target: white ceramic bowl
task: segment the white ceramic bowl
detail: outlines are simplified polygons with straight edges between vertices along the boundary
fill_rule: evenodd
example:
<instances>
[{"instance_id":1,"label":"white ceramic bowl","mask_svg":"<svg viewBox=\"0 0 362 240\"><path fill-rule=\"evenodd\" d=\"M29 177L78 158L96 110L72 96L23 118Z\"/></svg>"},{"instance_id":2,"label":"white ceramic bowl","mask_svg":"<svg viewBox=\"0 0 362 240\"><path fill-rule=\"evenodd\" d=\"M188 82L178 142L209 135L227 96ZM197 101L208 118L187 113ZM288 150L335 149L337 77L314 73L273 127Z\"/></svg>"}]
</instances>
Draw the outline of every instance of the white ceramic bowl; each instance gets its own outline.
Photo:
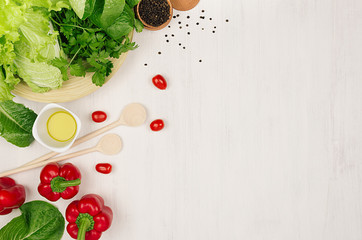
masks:
<instances>
[{"instance_id":1,"label":"white ceramic bowl","mask_svg":"<svg viewBox=\"0 0 362 240\"><path fill-rule=\"evenodd\" d=\"M76 139L80 131L81 127L81 122L79 118L72 112L65 108L57 104L52 103L45 106L40 112L34 123L32 131L35 140L45 147L53 151L58 152L64 152L69 149ZM75 119L77 128L74 136L69 140L64 142L60 142L53 139L49 134L47 128L47 121L51 115L59 111L65 111L72 115Z\"/></svg>"}]
</instances>

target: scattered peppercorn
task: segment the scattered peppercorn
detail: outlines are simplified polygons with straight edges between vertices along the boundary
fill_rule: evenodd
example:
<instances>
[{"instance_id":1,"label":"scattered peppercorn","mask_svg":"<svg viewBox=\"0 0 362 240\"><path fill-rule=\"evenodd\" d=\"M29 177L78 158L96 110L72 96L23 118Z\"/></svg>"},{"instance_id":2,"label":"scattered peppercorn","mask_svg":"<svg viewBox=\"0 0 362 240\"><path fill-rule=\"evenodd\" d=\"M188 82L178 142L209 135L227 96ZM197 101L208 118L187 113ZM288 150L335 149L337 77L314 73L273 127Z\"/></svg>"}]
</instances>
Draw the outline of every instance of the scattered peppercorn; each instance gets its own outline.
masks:
<instances>
[{"instance_id":1,"label":"scattered peppercorn","mask_svg":"<svg viewBox=\"0 0 362 240\"><path fill-rule=\"evenodd\" d=\"M187 32L188 35L190 35L190 32Z\"/></svg>"},{"instance_id":2,"label":"scattered peppercorn","mask_svg":"<svg viewBox=\"0 0 362 240\"><path fill-rule=\"evenodd\" d=\"M161 52L158 52L159 55L161 55Z\"/></svg>"},{"instance_id":3,"label":"scattered peppercorn","mask_svg":"<svg viewBox=\"0 0 362 240\"><path fill-rule=\"evenodd\" d=\"M181 24L181 21L179 21L178 24Z\"/></svg>"},{"instance_id":4,"label":"scattered peppercorn","mask_svg":"<svg viewBox=\"0 0 362 240\"><path fill-rule=\"evenodd\" d=\"M227 20L226 18L226 22L229 22L228 18Z\"/></svg>"},{"instance_id":5,"label":"scattered peppercorn","mask_svg":"<svg viewBox=\"0 0 362 240\"><path fill-rule=\"evenodd\" d=\"M190 16L187 16L187 19L190 19Z\"/></svg>"},{"instance_id":6,"label":"scattered peppercorn","mask_svg":"<svg viewBox=\"0 0 362 240\"><path fill-rule=\"evenodd\" d=\"M156 27L160 26L166 22L167 22L170 17L170 6L167 1L168 0L142 0L139 4L139 14L142 19L148 24L154 27Z\"/></svg>"},{"instance_id":7,"label":"scattered peppercorn","mask_svg":"<svg viewBox=\"0 0 362 240\"><path fill-rule=\"evenodd\" d=\"M203 60L199 60L200 64L202 61Z\"/></svg>"},{"instance_id":8,"label":"scattered peppercorn","mask_svg":"<svg viewBox=\"0 0 362 240\"><path fill-rule=\"evenodd\" d=\"M147 63L145 63L144 66L147 66Z\"/></svg>"}]
</instances>

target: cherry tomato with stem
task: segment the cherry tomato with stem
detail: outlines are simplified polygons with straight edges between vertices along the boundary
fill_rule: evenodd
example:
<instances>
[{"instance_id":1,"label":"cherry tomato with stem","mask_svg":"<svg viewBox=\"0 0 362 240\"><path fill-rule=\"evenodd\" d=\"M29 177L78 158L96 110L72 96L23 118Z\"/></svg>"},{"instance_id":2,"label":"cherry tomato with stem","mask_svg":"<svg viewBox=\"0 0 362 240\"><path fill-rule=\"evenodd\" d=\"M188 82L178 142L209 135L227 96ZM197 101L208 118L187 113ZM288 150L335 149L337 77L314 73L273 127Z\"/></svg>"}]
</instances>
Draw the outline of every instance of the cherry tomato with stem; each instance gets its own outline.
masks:
<instances>
[{"instance_id":1,"label":"cherry tomato with stem","mask_svg":"<svg viewBox=\"0 0 362 240\"><path fill-rule=\"evenodd\" d=\"M101 163L97 164L95 168L97 172L104 174L108 174L111 173L112 169L112 165L108 163Z\"/></svg>"},{"instance_id":2,"label":"cherry tomato with stem","mask_svg":"<svg viewBox=\"0 0 362 240\"><path fill-rule=\"evenodd\" d=\"M95 122L99 123L105 121L107 118L107 114L105 112L101 111L96 111L92 113L92 120Z\"/></svg>"},{"instance_id":3,"label":"cherry tomato with stem","mask_svg":"<svg viewBox=\"0 0 362 240\"><path fill-rule=\"evenodd\" d=\"M167 82L163 76L159 74L155 76L152 79L153 84L158 88L161 90L165 90L167 87Z\"/></svg>"},{"instance_id":4,"label":"cherry tomato with stem","mask_svg":"<svg viewBox=\"0 0 362 240\"><path fill-rule=\"evenodd\" d=\"M150 125L151 130L154 131L159 131L163 129L164 127L164 121L161 119L157 119L153 121L152 121Z\"/></svg>"}]
</instances>

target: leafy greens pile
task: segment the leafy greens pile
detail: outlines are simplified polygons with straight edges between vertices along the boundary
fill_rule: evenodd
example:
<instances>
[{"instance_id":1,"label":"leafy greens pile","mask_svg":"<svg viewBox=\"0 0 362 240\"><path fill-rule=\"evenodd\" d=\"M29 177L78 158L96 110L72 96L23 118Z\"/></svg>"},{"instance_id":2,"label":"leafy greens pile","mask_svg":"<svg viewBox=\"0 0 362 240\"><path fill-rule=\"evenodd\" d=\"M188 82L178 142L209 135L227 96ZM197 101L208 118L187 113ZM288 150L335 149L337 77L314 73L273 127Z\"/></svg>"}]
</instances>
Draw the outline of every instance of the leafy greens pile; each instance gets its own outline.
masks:
<instances>
[{"instance_id":1,"label":"leafy greens pile","mask_svg":"<svg viewBox=\"0 0 362 240\"><path fill-rule=\"evenodd\" d=\"M110 58L119 58L122 53L135 49L137 45L129 40L129 35L135 28L137 32L142 31L143 27L142 23L136 19L133 9L140 0L0 0L0 135L10 142L20 147L29 146L33 140L31 131L36 115L33 111L20 104L11 101L14 96L10 93L20 81L24 81L34 92L42 93L62 86L63 81L68 80L68 74L75 76L85 76L86 72L94 72L92 80L95 85L102 86L105 82L105 78L112 72L113 64Z\"/></svg>"},{"instance_id":2,"label":"leafy greens pile","mask_svg":"<svg viewBox=\"0 0 362 240\"><path fill-rule=\"evenodd\" d=\"M71 75L84 76L86 72L94 72L93 83L99 86L103 85L105 79L111 72L113 65L109 57L117 58L124 52L135 49L137 46L129 40L128 35L135 28L139 33L143 28L142 23L135 18L133 8L140 0L4 0L0 0L0 101L12 99L11 90L22 80L28 84L34 92L44 92L61 87L63 81L68 80L68 68ZM54 30L49 21L53 23Z\"/></svg>"},{"instance_id":3,"label":"leafy greens pile","mask_svg":"<svg viewBox=\"0 0 362 240\"><path fill-rule=\"evenodd\" d=\"M86 72L95 72L92 78L93 83L98 86L102 86L105 82L105 77L109 75L113 67L110 57L115 58L119 58L121 54L137 47L135 43L131 42L128 36L134 28L139 32L143 30L143 25L135 16L133 8L139 1L111 0L103 0L91 1L70 1L73 10L64 9L60 12L52 12L51 18L53 25L59 32L59 41L63 51L70 58L69 62L65 57L59 57L52 61L52 64L60 69L63 75L63 81L68 79L67 69L70 68L70 74L76 76L85 76Z\"/></svg>"}]
</instances>

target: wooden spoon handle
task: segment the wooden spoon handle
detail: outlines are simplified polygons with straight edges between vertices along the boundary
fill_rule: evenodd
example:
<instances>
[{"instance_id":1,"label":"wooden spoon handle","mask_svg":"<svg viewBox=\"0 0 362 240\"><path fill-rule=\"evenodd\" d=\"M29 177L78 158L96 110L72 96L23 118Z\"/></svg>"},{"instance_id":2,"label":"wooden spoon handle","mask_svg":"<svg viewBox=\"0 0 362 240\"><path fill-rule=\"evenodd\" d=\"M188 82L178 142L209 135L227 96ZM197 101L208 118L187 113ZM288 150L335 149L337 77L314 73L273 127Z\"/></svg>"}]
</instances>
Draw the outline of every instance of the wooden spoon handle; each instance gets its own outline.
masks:
<instances>
[{"instance_id":1,"label":"wooden spoon handle","mask_svg":"<svg viewBox=\"0 0 362 240\"><path fill-rule=\"evenodd\" d=\"M43 166L49 163L62 161L67 159L72 158L83 155L89 153L97 151L97 147L92 147L94 148L91 148L83 150L55 158L46 160L41 162L30 165L23 166L10 170L0 173L0 177L2 177L18 173L22 172L35 168Z\"/></svg>"},{"instance_id":2,"label":"wooden spoon handle","mask_svg":"<svg viewBox=\"0 0 362 240\"><path fill-rule=\"evenodd\" d=\"M71 148L81 144L108 131L124 123L118 120L110 124L92 132L76 140L71 147ZM35 164L51 158L59 154L58 152L50 152L46 154L23 165L21 166L27 166Z\"/></svg>"}]
</instances>

